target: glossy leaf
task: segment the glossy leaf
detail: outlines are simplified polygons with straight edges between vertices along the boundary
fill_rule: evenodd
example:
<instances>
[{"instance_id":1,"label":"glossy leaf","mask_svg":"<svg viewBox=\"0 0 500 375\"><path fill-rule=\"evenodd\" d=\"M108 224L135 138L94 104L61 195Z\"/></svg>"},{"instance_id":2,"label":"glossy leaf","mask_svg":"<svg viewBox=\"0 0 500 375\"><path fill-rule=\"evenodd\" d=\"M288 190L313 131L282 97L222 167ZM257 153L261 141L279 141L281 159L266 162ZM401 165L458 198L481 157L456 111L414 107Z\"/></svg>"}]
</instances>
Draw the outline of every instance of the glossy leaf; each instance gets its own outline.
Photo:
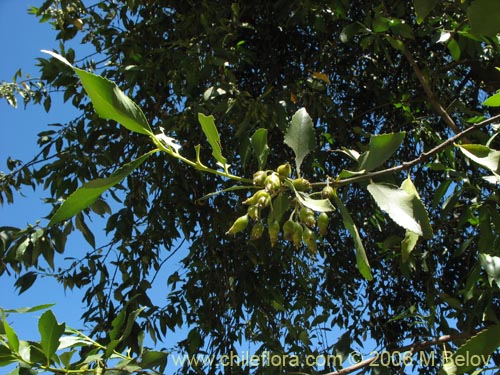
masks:
<instances>
[{"instance_id":1,"label":"glossy leaf","mask_svg":"<svg viewBox=\"0 0 500 375\"><path fill-rule=\"evenodd\" d=\"M267 159L270 150L267 144L267 137L268 133L267 129L259 128L254 133L251 138L251 143L253 151L257 159L259 167L259 170L263 170L265 166Z\"/></svg>"},{"instance_id":2,"label":"glossy leaf","mask_svg":"<svg viewBox=\"0 0 500 375\"><path fill-rule=\"evenodd\" d=\"M485 270L488 276L489 283L491 285L493 281L500 287L500 257L494 256L488 254L484 254L480 253L479 256L479 260L481 265Z\"/></svg>"},{"instance_id":3,"label":"glossy leaf","mask_svg":"<svg viewBox=\"0 0 500 375\"><path fill-rule=\"evenodd\" d=\"M2 316L3 325L3 329L4 329L7 340L8 347L14 352L17 352L19 349L19 340L17 335L13 328L9 325L5 316L3 318Z\"/></svg>"},{"instance_id":4,"label":"glossy leaf","mask_svg":"<svg viewBox=\"0 0 500 375\"><path fill-rule=\"evenodd\" d=\"M65 330L65 323L58 324L54 315L50 309L41 315L38 323L38 327L40 334L41 338L40 343L43 353L48 362L50 362L52 357L55 353L59 346L59 339L63 334Z\"/></svg>"},{"instance_id":5,"label":"glossy leaf","mask_svg":"<svg viewBox=\"0 0 500 375\"><path fill-rule=\"evenodd\" d=\"M116 121L123 126L131 131L142 134L153 136L150 126L144 114L139 106L122 92L115 83L105 78L72 66L65 58L51 51L41 51L49 54L60 61L72 68L79 77L86 92L91 100L95 110L100 117Z\"/></svg>"},{"instance_id":6,"label":"glossy leaf","mask_svg":"<svg viewBox=\"0 0 500 375\"><path fill-rule=\"evenodd\" d=\"M87 182L69 196L62 204L50 220L48 226L50 226L67 219L80 212L95 202L101 194L110 188L119 183L133 171L138 167L149 157L151 153L147 153L139 158L127 164L120 168L107 178L102 178Z\"/></svg>"},{"instance_id":7,"label":"glossy leaf","mask_svg":"<svg viewBox=\"0 0 500 375\"><path fill-rule=\"evenodd\" d=\"M373 279L368 259L360 236L357 228L349 212L342 202L338 197L334 198L335 203L339 209L343 220L344 225L350 234L354 241L356 252L356 259L357 267L363 277L369 281Z\"/></svg>"},{"instance_id":8,"label":"glossy leaf","mask_svg":"<svg viewBox=\"0 0 500 375\"><path fill-rule=\"evenodd\" d=\"M300 167L304 159L315 147L315 134L311 117L310 117L305 108L300 108L293 116L289 127L286 132L284 139L285 144L289 146L294 151L297 173L300 177Z\"/></svg>"},{"instance_id":9,"label":"glossy leaf","mask_svg":"<svg viewBox=\"0 0 500 375\"><path fill-rule=\"evenodd\" d=\"M500 161L500 151L495 150L483 145L477 144L465 144L461 145L457 145L462 152L466 156L475 162L488 169L495 173L499 173Z\"/></svg>"},{"instance_id":10,"label":"glossy leaf","mask_svg":"<svg viewBox=\"0 0 500 375\"><path fill-rule=\"evenodd\" d=\"M379 135L375 135L370 138L369 149L360 156L358 161L359 165L358 170L362 170L371 171L380 166L394 154L400 146L405 137L405 132L400 132L398 133L392 133Z\"/></svg>"},{"instance_id":11,"label":"glossy leaf","mask_svg":"<svg viewBox=\"0 0 500 375\"><path fill-rule=\"evenodd\" d=\"M222 155L221 143L219 134L215 124L213 116L207 116L201 113L198 114L198 119L204 133L212 149L212 154L216 160L224 166L228 164L226 160Z\"/></svg>"},{"instance_id":12,"label":"glossy leaf","mask_svg":"<svg viewBox=\"0 0 500 375\"><path fill-rule=\"evenodd\" d=\"M405 237L401 242L401 247L402 259L403 263L407 262L409 258L411 253L415 247L418 241L419 235L411 231L406 231Z\"/></svg>"},{"instance_id":13,"label":"glossy leaf","mask_svg":"<svg viewBox=\"0 0 500 375\"><path fill-rule=\"evenodd\" d=\"M366 187L381 210L387 213L396 223L404 228L413 232L421 236L423 235L422 227L416 219L414 215L414 196L401 189L394 188L383 184L371 183Z\"/></svg>"},{"instance_id":14,"label":"glossy leaf","mask_svg":"<svg viewBox=\"0 0 500 375\"><path fill-rule=\"evenodd\" d=\"M413 214L416 220L420 224L422 231L422 235L425 239L429 239L433 237L433 231L431 226L429 217L425 206L422 202L420 197L410 177L404 180L400 188L405 191L409 194L413 196Z\"/></svg>"},{"instance_id":15,"label":"glossy leaf","mask_svg":"<svg viewBox=\"0 0 500 375\"><path fill-rule=\"evenodd\" d=\"M495 107L496 107L500 106L500 93L497 93L487 98L482 104L486 106Z\"/></svg>"}]
</instances>

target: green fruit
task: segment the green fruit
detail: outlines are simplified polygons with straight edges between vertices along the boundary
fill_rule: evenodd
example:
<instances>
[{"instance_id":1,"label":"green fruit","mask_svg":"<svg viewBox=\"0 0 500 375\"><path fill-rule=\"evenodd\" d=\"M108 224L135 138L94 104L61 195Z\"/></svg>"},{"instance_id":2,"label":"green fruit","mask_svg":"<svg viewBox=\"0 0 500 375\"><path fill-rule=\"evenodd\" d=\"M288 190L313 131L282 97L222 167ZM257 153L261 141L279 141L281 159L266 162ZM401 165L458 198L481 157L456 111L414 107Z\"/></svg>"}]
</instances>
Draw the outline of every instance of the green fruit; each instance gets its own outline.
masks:
<instances>
[{"instance_id":1,"label":"green fruit","mask_svg":"<svg viewBox=\"0 0 500 375\"><path fill-rule=\"evenodd\" d=\"M300 209L299 214L299 218L301 222L309 227L313 227L317 224L316 223L313 211L307 207L304 206Z\"/></svg>"},{"instance_id":2,"label":"green fruit","mask_svg":"<svg viewBox=\"0 0 500 375\"><path fill-rule=\"evenodd\" d=\"M264 231L264 225L263 223L259 221L260 222L256 222L253 227L251 233L251 240L255 240L260 239Z\"/></svg>"},{"instance_id":3,"label":"green fruit","mask_svg":"<svg viewBox=\"0 0 500 375\"><path fill-rule=\"evenodd\" d=\"M291 220L287 220L283 225L283 236L285 240L290 241L293 239L293 234L295 230L295 222Z\"/></svg>"},{"instance_id":4,"label":"green fruit","mask_svg":"<svg viewBox=\"0 0 500 375\"><path fill-rule=\"evenodd\" d=\"M322 191L322 197L325 199L330 199L334 198L335 192L335 190L330 186L328 185L324 187Z\"/></svg>"},{"instance_id":5,"label":"green fruit","mask_svg":"<svg viewBox=\"0 0 500 375\"><path fill-rule=\"evenodd\" d=\"M317 221L318 225L318 230L320 235L323 236L327 233L328 223L329 223L329 219L328 215L324 212L321 212L318 217Z\"/></svg>"},{"instance_id":6,"label":"green fruit","mask_svg":"<svg viewBox=\"0 0 500 375\"><path fill-rule=\"evenodd\" d=\"M256 221L259 220L260 214L259 210L260 211L258 206L254 205L248 208L247 213L250 218Z\"/></svg>"},{"instance_id":7,"label":"green fruit","mask_svg":"<svg viewBox=\"0 0 500 375\"><path fill-rule=\"evenodd\" d=\"M310 229L306 227L303 229L303 233L302 238L304 242L308 248L312 253L316 253L317 251L316 236L314 232Z\"/></svg>"},{"instance_id":8,"label":"green fruit","mask_svg":"<svg viewBox=\"0 0 500 375\"><path fill-rule=\"evenodd\" d=\"M235 234L244 230L245 230L249 223L249 216L247 215L243 215L235 220L235 221L231 227L226 233L226 235L231 234Z\"/></svg>"},{"instance_id":9,"label":"green fruit","mask_svg":"<svg viewBox=\"0 0 500 375\"><path fill-rule=\"evenodd\" d=\"M302 240L303 231L303 227L301 224L297 223L295 223L294 226L295 227L294 230L292 240L293 238L293 242L296 248L299 248L301 244Z\"/></svg>"},{"instance_id":10,"label":"green fruit","mask_svg":"<svg viewBox=\"0 0 500 375\"><path fill-rule=\"evenodd\" d=\"M286 178L290 176L291 172L291 167L289 163L287 163L280 165L277 169L277 171L280 177L282 178Z\"/></svg>"},{"instance_id":11,"label":"green fruit","mask_svg":"<svg viewBox=\"0 0 500 375\"><path fill-rule=\"evenodd\" d=\"M270 193L273 194L275 193L280 189L281 185L281 181L277 173L272 173L271 175L267 176L264 182L265 189Z\"/></svg>"},{"instance_id":12,"label":"green fruit","mask_svg":"<svg viewBox=\"0 0 500 375\"><path fill-rule=\"evenodd\" d=\"M280 229L279 221L274 220L268 223L268 231L272 247L277 243Z\"/></svg>"},{"instance_id":13,"label":"green fruit","mask_svg":"<svg viewBox=\"0 0 500 375\"><path fill-rule=\"evenodd\" d=\"M264 186L264 182L267 176L267 172L263 171L258 171L253 174L253 184L256 186Z\"/></svg>"},{"instance_id":14,"label":"green fruit","mask_svg":"<svg viewBox=\"0 0 500 375\"><path fill-rule=\"evenodd\" d=\"M297 191L307 191L311 189L312 187L311 183L307 180L303 178L299 178L291 181Z\"/></svg>"},{"instance_id":15,"label":"green fruit","mask_svg":"<svg viewBox=\"0 0 500 375\"><path fill-rule=\"evenodd\" d=\"M257 205L262 208L262 207L266 207L270 204L271 200L270 194L264 190L259 190L252 196L243 202L243 204L245 204L253 206Z\"/></svg>"}]
</instances>

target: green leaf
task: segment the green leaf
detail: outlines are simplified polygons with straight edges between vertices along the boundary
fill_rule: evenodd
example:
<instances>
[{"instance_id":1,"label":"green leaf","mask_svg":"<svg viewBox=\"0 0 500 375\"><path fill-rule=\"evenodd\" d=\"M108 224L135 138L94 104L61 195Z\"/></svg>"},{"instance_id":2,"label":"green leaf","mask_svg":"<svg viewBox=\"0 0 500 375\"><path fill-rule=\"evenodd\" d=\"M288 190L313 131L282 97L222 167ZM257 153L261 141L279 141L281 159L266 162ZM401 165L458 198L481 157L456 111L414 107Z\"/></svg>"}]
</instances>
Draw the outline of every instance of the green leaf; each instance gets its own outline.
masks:
<instances>
[{"instance_id":1,"label":"green leaf","mask_svg":"<svg viewBox=\"0 0 500 375\"><path fill-rule=\"evenodd\" d=\"M349 232L352 237L353 238L356 250L356 257L357 267L363 277L369 281L373 279L371 272L371 270L361 238L357 229L350 214L347 209L342 202L338 197L334 197L335 203L339 209L343 220L344 225Z\"/></svg>"},{"instance_id":2,"label":"green leaf","mask_svg":"<svg viewBox=\"0 0 500 375\"><path fill-rule=\"evenodd\" d=\"M253 151L258 161L259 169L262 170L265 166L270 149L267 144L267 136L268 132L267 129L259 128L254 133L251 138L251 143Z\"/></svg>"},{"instance_id":3,"label":"green leaf","mask_svg":"<svg viewBox=\"0 0 500 375\"><path fill-rule=\"evenodd\" d=\"M48 363L50 362L52 357L55 353L59 346L59 339L63 334L65 330L65 323L58 324L54 315L50 309L41 315L38 323L38 327L41 337L40 344L44 355Z\"/></svg>"},{"instance_id":4,"label":"green leaf","mask_svg":"<svg viewBox=\"0 0 500 375\"><path fill-rule=\"evenodd\" d=\"M407 262L411 253L415 247L418 241L419 235L411 231L406 231L406 233L405 237L401 242L402 259L403 263Z\"/></svg>"},{"instance_id":5,"label":"green leaf","mask_svg":"<svg viewBox=\"0 0 500 375\"><path fill-rule=\"evenodd\" d=\"M475 162L488 169L495 173L499 173L500 151L495 150L483 145L477 144L465 144L461 145L457 145L462 152L466 156Z\"/></svg>"},{"instance_id":6,"label":"green leaf","mask_svg":"<svg viewBox=\"0 0 500 375\"><path fill-rule=\"evenodd\" d=\"M206 116L200 112L198 115L198 119L204 133L212 149L212 154L217 161L223 166L226 166L227 164L226 158L222 157L221 143L218 131L215 125L213 116Z\"/></svg>"},{"instance_id":7,"label":"green leaf","mask_svg":"<svg viewBox=\"0 0 500 375\"><path fill-rule=\"evenodd\" d=\"M295 195L301 204L317 212L329 212L334 211L334 207L331 203L329 199L315 199L311 198L309 194L296 190L295 187L291 181L287 181L289 186L295 193Z\"/></svg>"},{"instance_id":8,"label":"green leaf","mask_svg":"<svg viewBox=\"0 0 500 375\"><path fill-rule=\"evenodd\" d=\"M485 270L487 274L490 286L494 280L498 287L500 287L500 257L479 253L479 260L481 265Z\"/></svg>"},{"instance_id":9,"label":"green leaf","mask_svg":"<svg viewBox=\"0 0 500 375\"><path fill-rule=\"evenodd\" d=\"M67 219L80 212L95 202L103 192L107 190L120 182L145 161L150 156L152 152L150 152L116 170L111 176L94 180L86 183L70 195L57 210L50 220L48 226L51 226L59 222Z\"/></svg>"},{"instance_id":10,"label":"green leaf","mask_svg":"<svg viewBox=\"0 0 500 375\"><path fill-rule=\"evenodd\" d=\"M8 323L5 316L2 318L3 324L3 326L7 340L8 347L14 352L18 352L19 348L19 340L17 335L13 329Z\"/></svg>"},{"instance_id":11,"label":"green leaf","mask_svg":"<svg viewBox=\"0 0 500 375\"><path fill-rule=\"evenodd\" d=\"M76 221L76 226L80 231L83 235L86 241L95 249L95 238L89 227L87 225L84 220L84 218L81 212L79 212L76 216L75 223Z\"/></svg>"},{"instance_id":12,"label":"green leaf","mask_svg":"<svg viewBox=\"0 0 500 375\"><path fill-rule=\"evenodd\" d=\"M478 367L473 364L470 358L476 358L481 361L481 366L486 366L489 362L491 358L491 354L500 347L500 325L493 325L488 327L469 339L461 346L457 350L453 355L452 359L457 368L456 374L462 374L470 371Z\"/></svg>"},{"instance_id":13,"label":"green leaf","mask_svg":"<svg viewBox=\"0 0 500 375\"><path fill-rule=\"evenodd\" d=\"M155 367L159 367L161 372L163 372L167 362L168 357L168 353L163 352L159 351L145 351L142 355L141 360L139 364L143 369L151 369Z\"/></svg>"},{"instance_id":14,"label":"green leaf","mask_svg":"<svg viewBox=\"0 0 500 375\"><path fill-rule=\"evenodd\" d=\"M18 361L10 348L6 346L0 345L0 367L3 367L16 362Z\"/></svg>"},{"instance_id":15,"label":"green leaf","mask_svg":"<svg viewBox=\"0 0 500 375\"><path fill-rule=\"evenodd\" d=\"M391 133L371 136L370 140L369 149L360 156L358 170L362 170L371 171L380 166L394 154L394 153L400 146L405 137L405 132L400 132L398 133Z\"/></svg>"},{"instance_id":16,"label":"green leaf","mask_svg":"<svg viewBox=\"0 0 500 375\"><path fill-rule=\"evenodd\" d=\"M372 183L367 186L368 190L381 210L387 213L396 223L404 228L413 232L421 236L423 235L422 227L416 219L414 213L414 196L402 189L393 188L383 184Z\"/></svg>"},{"instance_id":17,"label":"green leaf","mask_svg":"<svg viewBox=\"0 0 500 375\"><path fill-rule=\"evenodd\" d=\"M15 309L11 309L3 310L4 312L9 313L27 313L34 312L50 308L51 307L55 305L53 304L42 304L44 305L39 305L32 307L28 307Z\"/></svg>"},{"instance_id":18,"label":"green leaf","mask_svg":"<svg viewBox=\"0 0 500 375\"><path fill-rule=\"evenodd\" d=\"M447 45L447 47L452 57L455 61L459 61L461 56L461 50L459 45L456 40L452 38L453 39L450 39Z\"/></svg>"},{"instance_id":19,"label":"green leaf","mask_svg":"<svg viewBox=\"0 0 500 375\"><path fill-rule=\"evenodd\" d=\"M500 106L500 93L496 93L485 100L482 104L483 105L492 107L496 107Z\"/></svg>"},{"instance_id":20,"label":"green leaf","mask_svg":"<svg viewBox=\"0 0 500 375\"><path fill-rule=\"evenodd\" d=\"M421 24L425 18L429 15L437 3L437 0L414 0L413 2L415 11L417 18L417 24Z\"/></svg>"},{"instance_id":21,"label":"green leaf","mask_svg":"<svg viewBox=\"0 0 500 375\"><path fill-rule=\"evenodd\" d=\"M300 108L293 116L289 127L286 132L284 139L284 143L290 147L294 151L297 173L300 177L300 167L304 159L315 147L315 134L311 117L310 117L305 108Z\"/></svg>"},{"instance_id":22,"label":"green leaf","mask_svg":"<svg viewBox=\"0 0 500 375\"><path fill-rule=\"evenodd\" d=\"M115 83L105 78L72 66L66 59L59 55L50 51L41 51L47 53L72 68L79 77L84 88L91 100L95 110L100 117L116 121L129 130L138 133L153 136L150 126L144 114L139 106L122 92Z\"/></svg>"},{"instance_id":23,"label":"green leaf","mask_svg":"<svg viewBox=\"0 0 500 375\"><path fill-rule=\"evenodd\" d=\"M268 219L269 222L275 220L278 222L280 222L285 212L289 209L290 205L290 201L288 197L283 194L279 194L272 202L272 208L269 214Z\"/></svg>"},{"instance_id":24,"label":"green leaf","mask_svg":"<svg viewBox=\"0 0 500 375\"><path fill-rule=\"evenodd\" d=\"M477 35L482 35L494 37L500 32L500 8L498 0L474 0L467 10L467 15L469 19L471 27L471 32Z\"/></svg>"},{"instance_id":25,"label":"green leaf","mask_svg":"<svg viewBox=\"0 0 500 375\"><path fill-rule=\"evenodd\" d=\"M401 189L405 191L409 194L413 195L413 213L414 217L420 225L422 229L422 235L425 239L429 239L433 237L433 231L430 222L426 207L424 206L418 193L413 183L409 177L401 184Z\"/></svg>"}]
</instances>

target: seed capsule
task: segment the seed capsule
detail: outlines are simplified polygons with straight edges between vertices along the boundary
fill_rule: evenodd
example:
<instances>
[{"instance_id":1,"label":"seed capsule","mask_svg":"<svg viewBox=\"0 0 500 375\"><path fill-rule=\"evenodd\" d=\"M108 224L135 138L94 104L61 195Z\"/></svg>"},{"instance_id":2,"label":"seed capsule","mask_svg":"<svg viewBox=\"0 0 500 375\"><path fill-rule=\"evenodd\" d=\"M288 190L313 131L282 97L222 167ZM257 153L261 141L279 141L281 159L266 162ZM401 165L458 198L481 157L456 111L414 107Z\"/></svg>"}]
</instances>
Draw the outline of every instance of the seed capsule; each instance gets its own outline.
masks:
<instances>
[{"instance_id":1,"label":"seed capsule","mask_svg":"<svg viewBox=\"0 0 500 375\"><path fill-rule=\"evenodd\" d=\"M280 177L282 178L286 178L290 176L291 172L291 167L289 163L287 163L280 165L277 169L277 171Z\"/></svg>"},{"instance_id":2,"label":"seed capsule","mask_svg":"<svg viewBox=\"0 0 500 375\"><path fill-rule=\"evenodd\" d=\"M295 222L291 220L287 220L283 225L283 238L288 241L291 241L293 238L293 234L295 230Z\"/></svg>"},{"instance_id":3,"label":"seed capsule","mask_svg":"<svg viewBox=\"0 0 500 375\"><path fill-rule=\"evenodd\" d=\"M292 180L292 182L294 186L297 191L307 191L311 189L312 187L311 183L307 180L303 178L297 178L299 179Z\"/></svg>"},{"instance_id":4,"label":"seed capsule","mask_svg":"<svg viewBox=\"0 0 500 375\"><path fill-rule=\"evenodd\" d=\"M253 227L251 233L251 240L255 240L260 239L264 231L264 225L263 223L259 221L260 222L256 222Z\"/></svg>"},{"instance_id":5,"label":"seed capsule","mask_svg":"<svg viewBox=\"0 0 500 375\"><path fill-rule=\"evenodd\" d=\"M243 204L252 205L257 205L260 207L266 207L270 204L271 200L270 194L264 190L259 190L252 196L243 202Z\"/></svg>"},{"instance_id":6,"label":"seed capsule","mask_svg":"<svg viewBox=\"0 0 500 375\"><path fill-rule=\"evenodd\" d=\"M310 251L314 254L317 252L316 236L314 232L310 229L306 227L303 229L303 233L302 238L304 242Z\"/></svg>"},{"instance_id":7,"label":"seed capsule","mask_svg":"<svg viewBox=\"0 0 500 375\"><path fill-rule=\"evenodd\" d=\"M277 243L280 229L279 221L274 220L268 223L268 231L272 247Z\"/></svg>"},{"instance_id":8,"label":"seed capsule","mask_svg":"<svg viewBox=\"0 0 500 375\"><path fill-rule=\"evenodd\" d=\"M331 186L327 185L322 190L322 197L325 199L332 199L334 196L335 195L335 191Z\"/></svg>"},{"instance_id":9,"label":"seed capsule","mask_svg":"<svg viewBox=\"0 0 500 375\"><path fill-rule=\"evenodd\" d=\"M265 188L269 193L273 194L277 192L280 188L281 186L281 182L279 177L278 174L274 173L266 177L264 184Z\"/></svg>"},{"instance_id":10,"label":"seed capsule","mask_svg":"<svg viewBox=\"0 0 500 375\"><path fill-rule=\"evenodd\" d=\"M326 235L328 227L329 219L328 215L324 212L321 212L319 215L317 220L318 224L318 229L320 236L322 236Z\"/></svg>"},{"instance_id":11,"label":"seed capsule","mask_svg":"<svg viewBox=\"0 0 500 375\"><path fill-rule=\"evenodd\" d=\"M299 214L299 218L301 222L309 227L313 227L317 224L316 223L313 211L307 207L303 207L300 209Z\"/></svg>"},{"instance_id":12,"label":"seed capsule","mask_svg":"<svg viewBox=\"0 0 500 375\"><path fill-rule=\"evenodd\" d=\"M253 184L256 186L264 186L264 182L267 176L267 172L263 171L258 171L253 174Z\"/></svg>"},{"instance_id":13,"label":"seed capsule","mask_svg":"<svg viewBox=\"0 0 500 375\"><path fill-rule=\"evenodd\" d=\"M251 219L256 221L259 220L260 215L259 211L259 207L255 205L248 207L247 213L248 215Z\"/></svg>"},{"instance_id":14,"label":"seed capsule","mask_svg":"<svg viewBox=\"0 0 500 375\"><path fill-rule=\"evenodd\" d=\"M293 234L293 242L296 248L299 248L301 244L302 240L303 231L303 227L301 224L297 223L295 223L294 226L295 226Z\"/></svg>"},{"instance_id":15,"label":"seed capsule","mask_svg":"<svg viewBox=\"0 0 500 375\"><path fill-rule=\"evenodd\" d=\"M244 230L245 230L249 223L249 216L247 215L243 215L235 220L235 221L231 227L226 233L226 235L231 234L235 234Z\"/></svg>"}]
</instances>

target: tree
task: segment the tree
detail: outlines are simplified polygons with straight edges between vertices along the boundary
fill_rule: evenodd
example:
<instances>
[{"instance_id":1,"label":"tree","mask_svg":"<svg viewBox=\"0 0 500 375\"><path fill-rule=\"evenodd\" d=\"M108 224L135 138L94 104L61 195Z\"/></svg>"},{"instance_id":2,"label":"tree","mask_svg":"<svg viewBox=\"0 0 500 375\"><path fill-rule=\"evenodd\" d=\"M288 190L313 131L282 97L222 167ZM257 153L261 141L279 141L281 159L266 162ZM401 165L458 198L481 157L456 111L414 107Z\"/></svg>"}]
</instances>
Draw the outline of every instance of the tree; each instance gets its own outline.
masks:
<instances>
[{"instance_id":1,"label":"tree","mask_svg":"<svg viewBox=\"0 0 500 375\"><path fill-rule=\"evenodd\" d=\"M63 91L64 98L82 112L78 119L39 134L40 154L28 163L10 159L10 172L1 175L1 195L12 204L14 191L25 185L41 185L50 193L48 221L25 228L2 227L2 273L11 270L19 275L16 284L22 293L49 267L64 288L83 288L88 309L81 318L93 328L89 333L73 332L67 347L83 346L78 363L54 354L64 329L47 310L40 326L58 334L34 344L21 344L3 316L1 363L14 362L24 345L32 348L28 366L46 369L115 367L105 373L163 371L167 353L142 346L142 335L168 342L168 332L187 328L186 339L174 344L186 355L209 354L217 358L236 351L241 341L255 345L258 356L266 353L298 360L281 363L283 372L330 373L348 365L347 360L320 366L306 361L311 356L348 353L363 346L367 336L374 341L378 355L351 368L386 372L418 366L421 373L436 373L440 366L424 366L411 356L420 350L446 360L448 351L456 353L452 361L443 361L446 373L463 373L489 364L460 363L460 354L493 355L491 362L498 364L499 211L497 126L499 46L499 7L494 0L454 1L256 1L179 1L162 2L47 0L32 12L58 30L61 48L57 56L39 58L42 81L27 87L4 83L1 94L13 104L20 89L26 100L41 103L49 110L52 91ZM189 243L182 270L168 277L168 299L159 307L147 296L153 278L183 238ZM89 251L66 270L56 266L69 234L80 230L89 244ZM202 366L186 363L182 373L275 373L275 366ZM88 223L95 214L105 217L110 244L98 245ZM74 39L94 47L95 54L81 58L69 45ZM391 351L408 352L401 361L382 361Z\"/></svg>"}]
</instances>

